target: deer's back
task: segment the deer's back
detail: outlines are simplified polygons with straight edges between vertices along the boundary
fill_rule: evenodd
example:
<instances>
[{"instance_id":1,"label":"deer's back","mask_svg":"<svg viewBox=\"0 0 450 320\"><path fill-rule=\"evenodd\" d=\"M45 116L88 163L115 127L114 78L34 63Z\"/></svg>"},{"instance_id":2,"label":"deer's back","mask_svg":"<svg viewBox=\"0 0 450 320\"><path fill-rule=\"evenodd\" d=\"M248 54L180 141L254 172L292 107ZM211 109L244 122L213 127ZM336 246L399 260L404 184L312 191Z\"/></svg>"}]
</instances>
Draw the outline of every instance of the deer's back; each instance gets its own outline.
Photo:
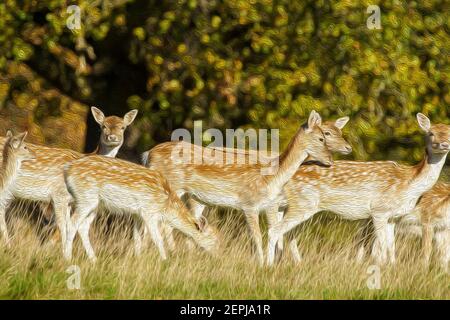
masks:
<instances>
[{"instance_id":1,"label":"deer's back","mask_svg":"<svg viewBox=\"0 0 450 320\"><path fill-rule=\"evenodd\" d=\"M410 167L404 166L394 162L386 161L363 162L353 161L335 161L333 165L329 167L308 164L300 166L293 178L285 187L292 189L290 201L307 202L314 204L317 210L328 210L333 211L349 219L357 219L366 218L375 210L388 210L395 206L400 207L408 203L406 187L413 174Z\"/></svg>"},{"instance_id":2,"label":"deer's back","mask_svg":"<svg viewBox=\"0 0 450 320\"><path fill-rule=\"evenodd\" d=\"M49 200L50 194L57 192L65 195L65 189L63 177L63 170L64 164L75 159L82 157L82 154L68 149L53 148L27 143L28 147L35 155L36 159L23 162L19 173L11 190L16 197L34 200ZM0 161L2 161L2 154L5 138L1 136L0 141Z\"/></svg>"},{"instance_id":3,"label":"deer's back","mask_svg":"<svg viewBox=\"0 0 450 320\"><path fill-rule=\"evenodd\" d=\"M93 196L112 204L118 205L122 207L133 206L137 208L143 203L148 205L148 202L165 203L169 197L170 189L169 185L166 179L158 172L133 163L118 159L99 156L95 155L91 155L74 161L68 164L64 171L65 178L71 191L76 194L81 194L88 197Z\"/></svg>"},{"instance_id":4,"label":"deer's back","mask_svg":"<svg viewBox=\"0 0 450 320\"><path fill-rule=\"evenodd\" d=\"M450 185L442 182L438 182L431 190L425 193L420 199L418 203L417 208L419 214L422 222L436 224L444 222L450 227Z\"/></svg>"},{"instance_id":5,"label":"deer's back","mask_svg":"<svg viewBox=\"0 0 450 320\"><path fill-rule=\"evenodd\" d=\"M238 207L244 203L249 204L254 201L258 201L257 196L266 186L266 178L261 175L261 165L257 164L249 164L248 161L241 164L234 163L226 164L225 152L218 150L215 151L223 153L222 158L216 158L209 153L214 149L201 147L183 142L167 142L154 147L149 153L149 166L161 172L169 181L171 186L176 190L183 190L195 195L202 200L214 204L227 206ZM178 157L178 151L184 147L186 152L189 152L189 158Z\"/></svg>"}]
</instances>

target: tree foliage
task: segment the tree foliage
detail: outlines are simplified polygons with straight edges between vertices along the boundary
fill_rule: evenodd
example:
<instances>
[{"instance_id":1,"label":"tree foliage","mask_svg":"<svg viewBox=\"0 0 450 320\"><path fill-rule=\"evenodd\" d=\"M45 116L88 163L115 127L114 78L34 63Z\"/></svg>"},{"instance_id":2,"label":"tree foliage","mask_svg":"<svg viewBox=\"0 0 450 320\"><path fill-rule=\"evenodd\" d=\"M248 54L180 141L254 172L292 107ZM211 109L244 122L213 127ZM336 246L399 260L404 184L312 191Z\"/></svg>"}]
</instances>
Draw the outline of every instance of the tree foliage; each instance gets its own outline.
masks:
<instances>
[{"instance_id":1,"label":"tree foliage","mask_svg":"<svg viewBox=\"0 0 450 320\"><path fill-rule=\"evenodd\" d=\"M59 0L6 0L0 6L0 107L11 113L22 104L34 103L32 122L38 122L46 116L63 117L64 98L52 103L33 92L33 82L27 81L18 87L9 75L16 65L26 65L50 87L75 102L97 105L110 113L124 113L132 107L140 110L139 122L134 126L129 146L141 151L169 138L171 130L180 127L192 128L193 120L204 120L204 127L231 128L243 127L280 128L284 146L311 110L315 109L328 119L349 114L351 120L345 132L356 150L357 158L377 159L396 158L416 161L421 155L422 138L415 121L415 112L425 112L436 122L448 122L450 98L450 3L446 0L402 1L252 0L141 0L102 0L72 2ZM366 24L368 18L367 7L375 3L381 7L381 30L370 30ZM68 8L72 3L81 7L81 30L72 31L67 28Z\"/></svg>"}]
</instances>

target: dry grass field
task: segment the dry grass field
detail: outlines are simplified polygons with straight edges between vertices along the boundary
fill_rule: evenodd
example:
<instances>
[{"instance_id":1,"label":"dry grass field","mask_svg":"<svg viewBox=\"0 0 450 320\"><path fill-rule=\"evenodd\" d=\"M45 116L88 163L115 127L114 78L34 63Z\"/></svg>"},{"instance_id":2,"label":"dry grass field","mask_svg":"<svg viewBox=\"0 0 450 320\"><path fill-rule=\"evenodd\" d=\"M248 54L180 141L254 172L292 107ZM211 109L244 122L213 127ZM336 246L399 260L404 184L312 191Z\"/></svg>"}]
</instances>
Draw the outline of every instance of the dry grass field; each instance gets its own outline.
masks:
<instances>
[{"instance_id":1,"label":"dry grass field","mask_svg":"<svg viewBox=\"0 0 450 320\"><path fill-rule=\"evenodd\" d=\"M450 276L434 265L429 269L422 267L418 258L420 239L398 236L398 265L380 268L380 289L369 289L371 261L360 264L355 262L355 236L362 223L342 221L334 215L321 214L295 230L303 257L302 263L295 265L287 250L277 264L271 268L257 266L242 214L230 211L219 214L216 210L209 210L208 219L220 229L223 243L221 257L212 257L198 250L187 250L183 236L177 235L178 248L167 261L161 261L154 246L150 244L141 257L134 257L130 222L125 219L110 219L104 214L99 218L91 232L91 238L99 258L96 264L88 263L78 239L76 243L75 260L71 263L80 269L80 289L70 290L67 284L73 274L67 270L71 264L65 262L60 253L60 246L42 238L43 230L38 230L28 217L16 212L25 210L15 209L9 216L8 222L14 236L12 248L0 247L0 298L5 299L450 299Z\"/></svg>"}]
</instances>

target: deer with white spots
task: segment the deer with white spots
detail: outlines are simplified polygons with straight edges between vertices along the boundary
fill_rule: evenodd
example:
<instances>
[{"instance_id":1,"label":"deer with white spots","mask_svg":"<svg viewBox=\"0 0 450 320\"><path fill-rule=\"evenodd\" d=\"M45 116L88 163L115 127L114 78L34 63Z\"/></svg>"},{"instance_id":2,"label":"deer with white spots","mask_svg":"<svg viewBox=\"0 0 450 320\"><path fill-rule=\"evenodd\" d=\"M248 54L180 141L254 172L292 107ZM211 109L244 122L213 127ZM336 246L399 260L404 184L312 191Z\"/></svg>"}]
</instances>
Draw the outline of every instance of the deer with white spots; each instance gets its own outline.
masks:
<instances>
[{"instance_id":1,"label":"deer with white spots","mask_svg":"<svg viewBox=\"0 0 450 320\"><path fill-rule=\"evenodd\" d=\"M95 120L99 125L101 130L101 134L99 144L95 151L93 153L109 157L115 158L124 141L124 134L125 130L134 120L137 114L138 110L132 110L126 114L125 114L123 118L116 116L111 116L105 117L102 111L95 107L91 107L92 114Z\"/></svg>"},{"instance_id":2,"label":"deer with white spots","mask_svg":"<svg viewBox=\"0 0 450 320\"><path fill-rule=\"evenodd\" d=\"M22 162L35 159L34 153L29 149L24 141L27 135L27 132L22 133L14 136L11 131L8 131L4 145L2 157L2 162L0 170L0 205L9 202L12 195L10 190L12 189L16 181L17 176L21 170ZM2 237L7 246L9 244L10 240L5 218L5 211L0 212L0 229Z\"/></svg>"},{"instance_id":3,"label":"deer with white spots","mask_svg":"<svg viewBox=\"0 0 450 320\"><path fill-rule=\"evenodd\" d=\"M413 216L419 216L422 227L422 250L423 260L426 265L429 264L431 255L433 248L432 244L434 238L434 249L440 262L440 264L443 269L448 271L448 265L450 261L450 185L445 183L437 183L433 188L422 196L418 204L413 212Z\"/></svg>"},{"instance_id":4,"label":"deer with white spots","mask_svg":"<svg viewBox=\"0 0 450 320\"><path fill-rule=\"evenodd\" d=\"M426 153L424 158L417 166L407 166L389 161L360 162L354 161L335 161L333 166L327 167L314 165L302 166L284 188L284 194L287 200L287 210L282 220L269 229L269 239L267 261L270 266L274 261L276 243L287 232L296 226L314 216L317 212L326 210L336 213L343 218L351 220L371 218L374 224L376 244L372 253L377 263L395 262L394 224L395 220L411 212L414 208L420 196L432 188L438 179L450 148L450 126L443 124L432 125L429 119L425 115L418 113L417 118L420 127L426 134ZM297 247L294 239L290 247Z\"/></svg>"},{"instance_id":5,"label":"deer with white spots","mask_svg":"<svg viewBox=\"0 0 450 320\"><path fill-rule=\"evenodd\" d=\"M342 137L342 130L349 120L349 117L341 117L336 120L323 122L320 126L324 134L326 146L330 152L336 152L345 155L351 153L352 148L348 142ZM196 218L200 218L203 214L206 205L192 197L188 199L189 206L193 212L193 213ZM248 150L229 148L211 147L212 149L228 153L243 153L247 155L252 153L258 157L267 156L255 150ZM272 215L268 217L268 222L269 226L281 219L284 211L277 212L273 212L267 209L267 213ZM170 228L166 228L164 231L172 250L174 249L174 243ZM281 251L283 248L283 241L279 241L278 247ZM275 152L271 152L271 157L277 157L280 155ZM148 160L145 153L144 158L144 165L149 165L145 162ZM139 239L138 241L136 251L140 251ZM236 161L237 157L231 157ZM264 162L270 162L270 158ZM280 205L276 205L277 209ZM146 228L144 231L146 236Z\"/></svg>"},{"instance_id":6,"label":"deer with white spots","mask_svg":"<svg viewBox=\"0 0 450 320\"><path fill-rule=\"evenodd\" d=\"M67 190L64 182L63 169L64 164L70 161L81 158L86 155L67 149L54 148L31 144L27 144L29 148L35 155L35 159L24 162L14 184L9 189L10 197L0 203L0 216L4 215L7 208L13 199L35 201L51 205L56 222L61 235L63 247L65 243L67 225L70 221L70 209L69 205L71 197ZM120 122L118 117L113 117L114 127L117 127L118 122L130 124L136 115L137 111L133 110L128 113ZM3 151L7 138L0 137L0 150ZM106 117L102 123L108 126L110 117ZM122 126L119 125L121 131Z\"/></svg>"},{"instance_id":7,"label":"deer with white spots","mask_svg":"<svg viewBox=\"0 0 450 320\"><path fill-rule=\"evenodd\" d=\"M312 110L306 125L299 129L284 152L273 159L279 164L271 175L262 174L263 164L259 163L254 164L247 160L243 164L234 162L226 163L220 160L215 162L215 159L224 159L224 157L215 157L221 153L227 153L219 150L214 151L215 155L210 160L207 156L200 163L196 163L195 158L210 153L210 149L184 142L169 142L158 145L146 153L146 162L148 166L161 172L180 196L186 193L202 203L243 210L254 242L256 246L257 256L260 264L264 262L261 234L259 224L259 213L273 206L283 186L291 177L302 163L309 157L328 165L332 165L332 157L326 146L324 134L320 126L322 122L319 114ZM178 158L180 152L190 155L189 159L195 161L185 161Z\"/></svg>"},{"instance_id":8,"label":"deer with white spots","mask_svg":"<svg viewBox=\"0 0 450 320\"><path fill-rule=\"evenodd\" d=\"M123 144L124 140L124 133L126 129L134 120L138 112L137 110L132 110L125 114L123 118L118 116L105 116L101 110L93 106L91 108L91 112L101 131L99 142L97 148L90 154L96 154L108 157L115 157ZM51 204L42 203L41 208L44 216L49 221L53 216L53 212Z\"/></svg>"},{"instance_id":9,"label":"deer with white spots","mask_svg":"<svg viewBox=\"0 0 450 320\"><path fill-rule=\"evenodd\" d=\"M445 270L448 270L448 266L450 259L450 185L443 182L437 182L432 189L421 196L416 206L411 213L401 218L396 228L399 233L407 234L422 237L422 257L424 265L429 265L432 252L434 251L439 261L440 266ZM373 245L373 240L371 236L373 232L373 224L367 224L360 234L360 244L357 257L357 261L361 261L364 257L368 248Z\"/></svg>"},{"instance_id":10,"label":"deer with white spots","mask_svg":"<svg viewBox=\"0 0 450 320\"><path fill-rule=\"evenodd\" d=\"M204 218L198 220L193 217L174 191L170 187L168 182L159 172L131 163L118 159L114 159L98 156L88 156L67 164L64 173L67 188L73 197L75 205L75 212L72 218L73 222L68 232L65 255L66 259L71 259L72 253L72 242L77 231L80 236L84 247L90 260L95 261L96 257L89 239L89 232L90 226L96 215L97 208L101 206L117 213L137 216L142 219L160 253L162 259L167 259L162 237L159 230L160 221L169 224L194 240L199 246L212 253L216 253L218 249L218 242L215 228L207 224Z\"/></svg>"}]
</instances>

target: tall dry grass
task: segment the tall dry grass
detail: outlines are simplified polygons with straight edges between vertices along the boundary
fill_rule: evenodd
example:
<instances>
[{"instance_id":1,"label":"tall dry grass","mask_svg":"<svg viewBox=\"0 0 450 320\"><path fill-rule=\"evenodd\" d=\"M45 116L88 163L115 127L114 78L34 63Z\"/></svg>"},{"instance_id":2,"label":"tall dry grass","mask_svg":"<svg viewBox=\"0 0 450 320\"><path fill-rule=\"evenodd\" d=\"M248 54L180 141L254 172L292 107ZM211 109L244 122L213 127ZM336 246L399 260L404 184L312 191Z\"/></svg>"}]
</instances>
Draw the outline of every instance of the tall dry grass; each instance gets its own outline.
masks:
<instances>
[{"instance_id":1,"label":"tall dry grass","mask_svg":"<svg viewBox=\"0 0 450 320\"><path fill-rule=\"evenodd\" d=\"M134 257L130 222L126 219L112 219L103 214L96 222L91 234L93 245L99 258L95 265L88 262L79 241L77 240L74 261L70 264L62 259L60 246L45 238L46 228L37 228L38 221L17 213L27 211L17 207L9 216L8 222L14 237L11 249L0 246L0 298L15 299L450 299L450 276L434 265L429 269L422 267L419 261L419 240L401 236L397 238L398 252L398 261L396 265L381 268L381 289L369 289L367 285L371 262L366 260L362 265L355 262L355 239L360 223L343 221L332 215L322 214L301 226L295 232L304 260L299 264L294 263L287 250L274 267L258 267L242 214L238 212L210 210L208 216L210 223L218 225L222 238L222 254L218 257L212 257L200 250L188 250L182 235L176 237L178 248L167 261L162 261L152 243L140 257ZM81 289L69 291L66 280L72 275L66 271L71 264L79 267L81 272Z\"/></svg>"}]
</instances>

